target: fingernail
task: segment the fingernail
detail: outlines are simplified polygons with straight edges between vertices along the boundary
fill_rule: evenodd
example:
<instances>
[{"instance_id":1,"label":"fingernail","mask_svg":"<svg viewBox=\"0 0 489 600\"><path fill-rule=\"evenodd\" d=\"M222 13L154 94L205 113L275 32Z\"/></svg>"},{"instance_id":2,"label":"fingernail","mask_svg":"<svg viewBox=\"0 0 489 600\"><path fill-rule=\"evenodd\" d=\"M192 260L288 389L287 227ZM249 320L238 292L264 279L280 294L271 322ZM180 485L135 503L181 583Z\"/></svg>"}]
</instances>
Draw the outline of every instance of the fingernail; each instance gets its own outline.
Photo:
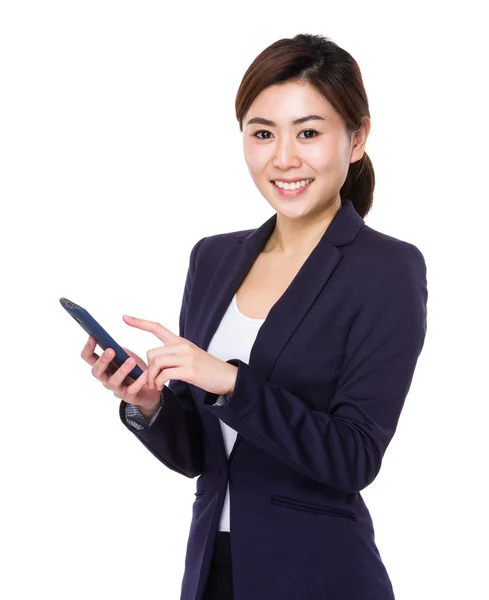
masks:
<instances>
[{"instance_id":1,"label":"fingernail","mask_svg":"<svg viewBox=\"0 0 489 600\"><path fill-rule=\"evenodd\" d=\"M104 354L108 359L111 355L112 357L112 350L108 349L107 349Z\"/></svg>"},{"instance_id":2,"label":"fingernail","mask_svg":"<svg viewBox=\"0 0 489 600\"><path fill-rule=\"evenodd\" d=\"M132 367L135 363L135 362L133 358L131 358L126 361L126 365L129 367Z\"/></svg>"}]
</instances>

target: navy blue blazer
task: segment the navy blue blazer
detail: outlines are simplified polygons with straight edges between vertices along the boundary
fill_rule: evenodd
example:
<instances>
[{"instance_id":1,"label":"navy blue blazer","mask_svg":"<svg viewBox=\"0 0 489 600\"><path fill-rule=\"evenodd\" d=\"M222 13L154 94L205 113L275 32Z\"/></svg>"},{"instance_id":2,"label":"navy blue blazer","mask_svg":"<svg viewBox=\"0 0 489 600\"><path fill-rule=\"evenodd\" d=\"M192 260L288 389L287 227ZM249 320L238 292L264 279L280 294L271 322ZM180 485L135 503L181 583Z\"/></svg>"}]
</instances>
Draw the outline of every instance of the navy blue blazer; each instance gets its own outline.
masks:
<instances>
[{"instance_id":1,"label":"navy blue blazer","mask_svg":"<svg viewBox=\"0 0 489 600\"><path fill-rule=\"evenodd\" d=\"M120 419L165 466L189 478L197 477L180 600L200 600L203 595L228 481L230 486L230 531L235 600L392 600L394 596L391 582L376 545L372 520L361 493L378 475L384 453L394 435L427 330L427 287L425 258L416 246L370 228L347 199L281 298L274 304L258 333L247 364L238 359L228 360L239 368L234 392L224 406L213 406L218 396L183 381L171 380L164 390L164 404L152 426L137 431L125 422L125 401L120 404ZM206 349L234 295L271 235L276 222L276 214L256 229L204 237L192 248L180 315L179 335ZM228 460L218 418L239 433Z\"/></svg>"}]
</instances>

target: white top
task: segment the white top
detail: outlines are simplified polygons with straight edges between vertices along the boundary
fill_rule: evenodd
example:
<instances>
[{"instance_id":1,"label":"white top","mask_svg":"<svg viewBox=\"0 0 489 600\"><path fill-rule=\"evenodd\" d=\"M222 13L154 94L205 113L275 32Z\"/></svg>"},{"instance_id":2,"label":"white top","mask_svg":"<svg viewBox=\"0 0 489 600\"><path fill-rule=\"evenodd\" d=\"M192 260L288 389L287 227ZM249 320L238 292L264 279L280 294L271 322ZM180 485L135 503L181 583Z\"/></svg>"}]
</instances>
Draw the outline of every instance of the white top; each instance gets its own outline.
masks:
<instances>
[{"instance_id":1,"label":"white top","mask_svg":"<svg viewBox=\"0 0 489 600\"><path fill-rule=\"evenodd\" d=\"M248 365L252 347L259 330L265 319L257 319L251 318L241 313L238 307L235 294L214 335L208 347L207 352L224 361L234 358L239 359ZM227 456L229 457L238 433L219 419ZM220 531L230 531L230 520L229 516L230 496L228 483L219 526Z\"/></svg>"}]
</instances>

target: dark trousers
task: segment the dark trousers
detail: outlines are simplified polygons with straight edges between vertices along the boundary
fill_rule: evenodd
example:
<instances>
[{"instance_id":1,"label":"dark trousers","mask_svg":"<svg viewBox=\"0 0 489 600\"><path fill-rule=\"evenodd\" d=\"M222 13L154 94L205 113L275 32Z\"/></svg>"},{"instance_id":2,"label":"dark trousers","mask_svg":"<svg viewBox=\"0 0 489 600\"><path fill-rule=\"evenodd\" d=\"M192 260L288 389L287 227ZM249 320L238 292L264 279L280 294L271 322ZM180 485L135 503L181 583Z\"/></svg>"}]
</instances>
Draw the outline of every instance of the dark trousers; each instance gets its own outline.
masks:
<instances>
[{"instance_id":1,"label":"dark trousers","mask_svg":"<svg viewBox=\"0 0 489 600\"><path fill-rule=\"evenodd\" d=\"M202 600L234 600L233 587L231 557L230 533L223 531L217 531L210 570Z\"/></svg>"}]
</instances>

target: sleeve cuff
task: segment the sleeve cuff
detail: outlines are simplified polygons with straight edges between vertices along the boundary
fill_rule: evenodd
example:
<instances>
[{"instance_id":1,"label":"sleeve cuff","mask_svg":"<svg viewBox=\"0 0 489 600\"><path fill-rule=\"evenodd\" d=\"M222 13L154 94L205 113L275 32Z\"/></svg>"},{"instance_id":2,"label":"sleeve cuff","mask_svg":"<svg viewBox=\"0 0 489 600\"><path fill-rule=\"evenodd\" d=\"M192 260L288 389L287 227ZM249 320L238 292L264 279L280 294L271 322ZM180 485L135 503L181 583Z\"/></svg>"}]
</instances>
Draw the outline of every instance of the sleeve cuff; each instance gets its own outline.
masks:
<instances>
[{"instance_id":1,"label":"sleeve cuff","mask_svg":"<svg viewBox=\"0 0 489 600\"><path fill-rule=\"evenodd\" d=\"M229 400L233 395L234 392L227 394L214 394L210 392L206 392L204 399L204 404L210 406L224 406ZM230 359L226 361L226 362L235 366L238 367L238 376L239 374L239 367L240 359ZM235 388L236 388L238 382L236 379Z\"/></svg>"},{"instance_id":2,"label":"sleeve cuff","mask_svg":"<svg viewBox=\"0 0 489 600\"><path fill-rule=\"evenodd\" d=\"M211 405L213 406L224 406L231 396L233 394L223 394L225 395L220 395L218 396L216 401Z\"/></svg>"},{"instance_id":3,"label":"sleeve cuff","mask_svg":"<svg viewBox=\"0 0 489 600\"><path fill-rule=\"evenodd\" d=\"M163 405L164 397L164 388L160 392L160 405L158 409L151 419L149 424L137 405L127 403L125 409L125 414L126 422L131 426L138 430L143 429L152 425L160 412Z\"/></svg>"}]
</instances>

